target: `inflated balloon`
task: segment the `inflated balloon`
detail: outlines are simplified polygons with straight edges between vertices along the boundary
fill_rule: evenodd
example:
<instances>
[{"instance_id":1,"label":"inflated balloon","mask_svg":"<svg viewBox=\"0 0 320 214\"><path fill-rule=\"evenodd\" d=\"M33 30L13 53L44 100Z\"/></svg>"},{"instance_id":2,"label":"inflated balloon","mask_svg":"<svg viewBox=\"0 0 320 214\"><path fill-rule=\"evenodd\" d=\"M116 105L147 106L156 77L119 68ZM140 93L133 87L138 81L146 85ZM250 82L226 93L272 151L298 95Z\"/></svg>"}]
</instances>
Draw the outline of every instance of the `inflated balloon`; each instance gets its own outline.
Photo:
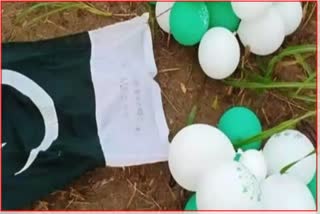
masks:
<instances>
[{"instance_id":1,"label":"inflated balloon","mask_svg":"<svg viewBox=\"0 0 320 214\"><path fill-rule=\"evenodd\" d=\"M292 34L299 26L302 20L303 14L303 10L301 4L301 2L275 2L273 5L273 7L277 10L281 17L284 23L285 30L285 34L288 35Z\"/></svg>"},{"instance_id":2,"label":"inflated balloon","mask_svg":"<svg viewBox=\"0 0 320 214\"><path fill-rule=\"evenodd\" d=\"M310 183L309 182L308 187L312 194L315 201L316 201L317 189L317 187L316 174L315 174L312 179Z\"/></svg>"},{"instance_id":3,"label":"inflated balloon","mask_svg":"<svg viewBox=\"0 0 320 214\"><path fill-rule=\"evenodd\" d=\"M272 136L266 143L263 149L263 154L264 154L268 169L268 175L276 174L280 173L283 168L297 161L299 161L288 169L286 173L295 177L296 177L302 181L307 185L312 179L315 173L316 169L316 155L314 154L307 156L314 151L314 147L312 143L305 135L300 132L296 130L286 130Z\"/></svg>"},{"instance_id":4,"label":"inflated balloon","mask_svg":"<svg viewBox=\"0 0 320 214\"><path fill-rule=\"evenodd\" d=\"M259 119L255 113L249 109L245 107L237 106L239 107L233 107L226 111L221 117L218 122L218 127L222 132L226 134L234 145L236 145L240 142L261 133L262 127ZM252 149L259 149L261 146L261 141L255 141L255 142L242 146L241 145L241 149L245 150Z\"/></svg>"},{"instance_id":5,"label":"inflated balloon","mask_svg":"<svg viewBox=\"0 0 320 214\"><path fill-rule=\"evenodd\" d=\"M170 33L170 24L169 19L172 6L173 8L174 2L156 2L155 12L156 18L157 21L159 25L162 30L168 33Z\"/></svg>"},{"instance_id":6,"label":"inflated balloon","mask_svg":"<svg viewBox=\"0 0 320 214\"><path fill-rule=\"evenodd\" d=\"M207 173L203 175L203 178L199 184L197 192L197 205L199 210L246 210L259 209L261 208L260 193L259 183L258 182L254 175L251 174L248 169L238 162L230 161L222 164L218 167L213 170L208 171Z\"/></svg>"},{"instance_id":7,"label":"inflated balloon","mask_svg":"<svg viewBox=\"0 0 320 214\"><path fill-rule=\"evenodd\" d=\"M197 210L196 198L196 194L193 194L189 199L187 202L186 206L185 206L184 210L190 211L194 211Z\"/></svg>"},{"instance_id":8,"label":"inflated balloon","mask_svg":"<svg viewBox=\"0 0 320 214\"><path fill-rule=\"evenodd\" d=\"M248 46L251 52L257 55L261 55L262 56L271 54L278 50L282 44L284 40L285 36L285 29L284 24L280 15L274 8L270 8L267 12L260 16L252 20L242 20L239 25L238 34L241 41L244 46Z\"/></svg>"},{"instance_id":9,"label":"inflated balloon","mask_svg":"<svg viewBox=\"0 0 320 214\"><path fill-rule=\"evenodd\" d=\"M214 79L222 79L226 78L232 74L236 69L239 63L240 59L240 47L238 42L235 36L228 30L224 28L220 27L214 27L207 31L203 37L200 43L198 53L199 63L205 74Z\"/></svg>"},{"instance_id":10,"label":"inflated balloon","mask_svg":"<svg viewBox=\"0 0 320 214\"><path fill-rule=\"evenodd\" d=\"M240 20L235 14L233 10L230 2L206 2L207 7L209 12L209 28L216 27L223 27L233 32L237 30L240 22Z\"/></svg>"},{"instance_id":11,"label":"inflated balloon","mask_svg":"<svg viewBox=\"0 0 320 214\"><path fill-rule=\"evenodd\" d=\"M258 180L261 181L266 178L267 172L267 167L265 159L262 152L261 151L253 150L247 150L246 152L242 153L239 162L241 163L246 167L247 167L250 172L254 175L255 175Z\"/></svg>"},{"instance_id":12,"label":"inflated balloon","mask_svg":"<svg viewBox=\"0 0 320 214\"><path fill-rule=\"evenodd\" d=\"M232 2L232 7L236 15L242 20L252 20L261 16L271 7L272 3L273 2Z\"/></svg>"},{"instance_id":13,"label":"inflated balloon","mask_svg":"<svg viewBox=\"0 0 320 214\"><path fill-rule=\"evenodd\" d=\"M234 158L235 152L229 139L219 130L212 126L203 124L195 124L186 127L179 131L173 139L170 145L169 150L168 164L172 175L176 182L184 188L191 191L195 191L200 177L205 172L209 169L213 169L220 164L226 161L230 161Z\"/></svg>"},{"instance_id":14,"label":"inflated balloon","mask_svg":"<svg viewBox=\"0 0 320 214\"><path fill-rule=\"evenodd\" d=\"M204 2L176 2L173 7L170 14L170 29L173 36L179 43L183 45L190 46L197 44L208 29L209 25L209 15L208 10Z\"/></svg>"},{"instance_id":15,"label":"inflated balloon","mask_svg":"<svg viewBox=\"0 0 320 214\"><path fill-rule=\"evenodd\" d=\"M269 177L261 183L261 190L262 194L261 198L263 206L263 209L268 210L315 210L315 203L311 193L305 184L293 177L288 175L283 175L277 174Z\"/></svg>"}]
</instances>

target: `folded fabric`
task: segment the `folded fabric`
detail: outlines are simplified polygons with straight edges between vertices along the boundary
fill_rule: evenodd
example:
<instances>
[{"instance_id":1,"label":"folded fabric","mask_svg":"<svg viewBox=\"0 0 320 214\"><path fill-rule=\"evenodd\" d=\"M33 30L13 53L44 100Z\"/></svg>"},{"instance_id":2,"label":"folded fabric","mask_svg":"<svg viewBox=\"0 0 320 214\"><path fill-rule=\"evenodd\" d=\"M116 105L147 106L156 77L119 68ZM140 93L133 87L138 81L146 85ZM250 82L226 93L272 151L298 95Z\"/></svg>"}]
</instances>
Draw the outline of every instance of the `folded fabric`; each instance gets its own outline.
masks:
<instances>
[{"instance_id":1,"label":"folded fabric","mask_svg":"<svg viewBox=\"0 0 320 214\"><path fill-rule=\"evenodd\" d=\"M139 17L92 31L44 41L13 43L5 43L2 47L2 150L2 208L6 210L21 209L55 190L62 188L89 169L103 165L119 167L166 161L168 153L168 130L162 106L160 89L154 78L157 73L153 52L151 34L148 24L148 14Z\"/></svg>"}]
</instances>

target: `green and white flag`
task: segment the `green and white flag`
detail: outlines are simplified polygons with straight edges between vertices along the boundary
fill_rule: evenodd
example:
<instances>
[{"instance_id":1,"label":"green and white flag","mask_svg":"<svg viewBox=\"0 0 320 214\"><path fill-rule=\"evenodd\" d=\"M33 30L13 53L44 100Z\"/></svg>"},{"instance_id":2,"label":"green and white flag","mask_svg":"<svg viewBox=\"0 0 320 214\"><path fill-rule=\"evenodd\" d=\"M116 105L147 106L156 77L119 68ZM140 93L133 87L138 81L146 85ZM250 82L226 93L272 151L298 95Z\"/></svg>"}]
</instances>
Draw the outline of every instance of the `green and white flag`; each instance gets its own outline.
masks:
<instances>
[{"instance_id":1,"label":"green and white flag","mask_svg":"<svg viewBox=\"0 0 320 214\"><path fill-rule=\"evenodd\" d=\"M2 45L2 134L2 209L20 209L55 190L60 189L88 170L103 165L118 167L158 162L167 160L168 150L168 130L162 106L160 89L154 78L157 73L153 52L151 34L148 24L148 14L127 21L96 30L75 35L43 41L14 43L7 43Z\"/></svg>"}]
</instances>

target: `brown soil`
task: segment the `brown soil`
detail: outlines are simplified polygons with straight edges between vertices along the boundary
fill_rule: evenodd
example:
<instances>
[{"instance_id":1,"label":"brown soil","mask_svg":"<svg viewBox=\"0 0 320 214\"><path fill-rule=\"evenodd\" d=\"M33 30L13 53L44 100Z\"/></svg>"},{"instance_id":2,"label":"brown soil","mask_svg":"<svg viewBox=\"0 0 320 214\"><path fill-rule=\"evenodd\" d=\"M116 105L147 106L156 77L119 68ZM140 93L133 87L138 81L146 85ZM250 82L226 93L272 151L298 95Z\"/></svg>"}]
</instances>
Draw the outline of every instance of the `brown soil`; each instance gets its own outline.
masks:
<instances>
[{"instance_id":1,"label":"brown soil","mask_svg":"<svg viewBox=\"0 0 320 214\"><path fill-rule=\"evenodd\" d=\"M285 120L293 117L301 112L301 108L275 93L258 93L247 90L239 90L225 85L221 82L206 78L197 61L197 47L184 47L178 44L172 38L168 43L168 36L161 31L155 23L154 40L154 48L156 61L159 71L157 78L162 89L165 112L170 129L170 138L185 125L186 119L194 105L198 105L198 112L195 121L215 125L219 117L226 108L235 105L245 105L254 109L261 119L264 128L271 127ZM190 193L186 193L178 186L170 183L170 174L166 163L119 169L109 168L99 168L87 173L65 189L57 191L35 203L32 208L36 210L112 210L116 209L121 210L127 209L132 210L173 210L182 209L186 199ZM46 18L31 26L27 23L33 18L39 16L43 10L25 18L23 22L16 22L16 14L30 5L25 3L2 3L2 41L32 41L56 37L94 29L134 17L129 15L134 13L139 15L148 10L148 3L126 3L94 3L98 8L118 14L127 14L127 17L102 17L79 10L72 10L59 13ZM309 10L304 19L303 23L307 22L306 26L302 26L295 34L287 38L283 46L316 43L316 15L307 21ZM282 79L290 81L301 77L302 70L298 65L280 64L276 68L275 73ZM254 66L256 62L253 55L245 60L246 64ZM315 57L311 57L310 66L315 69ZM216 99L217 105L212 105Z\"/></svg>"}]
</instances>

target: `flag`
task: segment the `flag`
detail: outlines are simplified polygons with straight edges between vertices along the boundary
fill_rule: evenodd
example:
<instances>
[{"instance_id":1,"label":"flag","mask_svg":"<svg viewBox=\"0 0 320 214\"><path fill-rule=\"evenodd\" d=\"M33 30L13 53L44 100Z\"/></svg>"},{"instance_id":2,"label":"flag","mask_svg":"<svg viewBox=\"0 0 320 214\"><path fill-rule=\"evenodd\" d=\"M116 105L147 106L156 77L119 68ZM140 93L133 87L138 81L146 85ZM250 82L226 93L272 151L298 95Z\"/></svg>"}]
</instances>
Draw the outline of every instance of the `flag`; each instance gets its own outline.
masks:
<instances>
[{"instance_id":1,"label":"flag","mask_svg":"<svg viewBox=\"0 0 320 214\"><path fill-rule=\"evenodd\" d=\"M166 161L168 153L168 130L162 106L160 88L154 79L157 72L153 52L151 33L148 24L148 14L92 31L54 39L32 42L5 43L2 46L2 205L5 210L21 209L52 192L65 186L88 170L100 166L121 167Z\"/></svg>"}]
</instances>

